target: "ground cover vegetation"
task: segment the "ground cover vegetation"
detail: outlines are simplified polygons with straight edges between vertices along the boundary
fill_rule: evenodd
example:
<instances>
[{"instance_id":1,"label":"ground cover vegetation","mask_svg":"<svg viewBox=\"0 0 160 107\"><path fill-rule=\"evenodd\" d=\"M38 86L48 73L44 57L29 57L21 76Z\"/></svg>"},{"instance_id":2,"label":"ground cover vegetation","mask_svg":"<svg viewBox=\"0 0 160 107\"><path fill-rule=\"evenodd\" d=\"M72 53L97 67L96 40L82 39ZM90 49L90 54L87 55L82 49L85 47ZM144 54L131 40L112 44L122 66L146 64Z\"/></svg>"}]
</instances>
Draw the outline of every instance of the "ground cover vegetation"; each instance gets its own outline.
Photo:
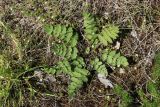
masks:
<instances>
[{"instance_id":1,"label":"ground cover vegetation","mask_svg":"<svg viewBox=\"0 0 160 107\"><path fill-rule=\"evenodd\" d=\"M132 106L141 107L159 107L160 101L159 81L160 75L160 20L160 2L157 0L121 0L123 1L116 0L114 1L108 0L28 0L24 1L18 0L5 0L0 2L0 88L0 106L5 107L117 107L115 106L124 107Z\"/></svg>"}]
</instances>

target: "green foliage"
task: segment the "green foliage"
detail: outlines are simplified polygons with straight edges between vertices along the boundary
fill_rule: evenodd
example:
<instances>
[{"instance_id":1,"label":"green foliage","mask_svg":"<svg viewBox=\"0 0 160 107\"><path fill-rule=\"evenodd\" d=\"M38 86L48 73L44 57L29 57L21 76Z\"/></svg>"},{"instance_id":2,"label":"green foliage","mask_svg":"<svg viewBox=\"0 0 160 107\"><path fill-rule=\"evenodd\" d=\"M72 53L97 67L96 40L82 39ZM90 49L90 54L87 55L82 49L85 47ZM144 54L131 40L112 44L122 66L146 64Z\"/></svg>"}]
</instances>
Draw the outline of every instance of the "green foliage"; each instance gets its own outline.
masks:
<instances>
[{"instance_id":1,"label":"green foliage","mask_svg":"<svg viewBox=\"0 0 160 107\"><path fill-rule=\"evenodd\" d=\"M68 61L66 60L62 60L64 61L60 61L58 62L56 67L55 68L58 73L61 72L68 74L70 74L72 72L71 67Z\"/></svg>"},{"instance_id":2,"label":"green foliage","mask_svg":"<svg viewBox=\"0 0 160 107\"><path fill-rule=\"evenodd\" d=\"M83 14L84 24L83 22L84 27L84 31L86 39L90 41L92 45L96 45L101 43L102 44L106 46L110 43L110 44L113 43L113 40L117 39L119 31L119 28L117 26L113 25L108 25L103 27L101 31L102 32L97 32L100 30L96 27L96 23L93 16L89 13L85 12Z\"/></svg>"},{"instance_id":3,"label":"green foliage","mask_svg":"<svg viewBox=\"0 0 160 107\"><path fill-rule=\"evenodd\" d=\"M88 81L88 77L87 76L89 75L89 71L85 69L85 63L82 57L78 57L71 62L73 63L70 63L66 60L59 61L57 64L52 67L48 68L45 68L44 70L49 73L54 74L64 73L69 75L72 78L70 79L71 81L68 87L68 93L69 97L73 97L78 89L80 89L83 85L83 83Z\"/></svg>"},{"instance_id":4,"label":"green foliage","mask_svg":"<svg viewBox=\"0 0 160 107\"><path fill-rule=\"evenodd\" d=\"M85 68L84 69L85 65L84 61L82 57L77 57L78 50L76 46L78 38L78 37L77 33L73 32L73 30L71 27L67 27L63 25L58 24L53 27L53 30L51 24L49 27L45 28L45 30L48 34L52 35L57 38L63 41L64 42L60 44L54 43L52 49L55 54L56 55L64 58L64 60L60 61L54 66L48 69L44 69L49 73L53 73L52 74L58 73L62 73L62 72L71 76L71 82L69 85L68 90L68 94L70 97L74 96L76 91L83 86L83 82L87 82L87 76L88 72ZM71 61L71 63L68 62Z\"/></svg>"},{"instance_id":5,"label":"green foliage","mask_svg":"<svg viewBox=\"0 0 160 107\"><path fill-rule=\"evenodd\" d=\"M69 96L70 97L74 96L76 91L83 86L83 83L88 81L87 75L88 76L89 75L89 71L88 70L77 67L73 70L75 71L71 74L71 82L68 88L68 92Z\"/></svg>"},{"instance_id":6,"label":"green foliage","mask_svg":"<svg viewBox=\"0 0 160 107\"><path fill-rule=\"evenodd\" d=\"M1 107L6 106L7 106L6 102L7 103L11 102L7 100L12 98L10 96L11 94L11 92L10 91L13 85L14 82L15 84L19 82L18 81L14 76L10 67L9 62L5 57L6 56L2 54L1 56L0 54L0 105ZM14 94L13 92L12 94Z\"/></svg>"},{"instance_id":7,"label":"green foliage","mask_svg":"<svg viewBox=\"0 0 160 107\"><path fill-rule=\"evenodd\" d=\"M148 90L152 95L152 96L157 97L158 97L158 89L156 85L157 84L155 84L152 82L148 82L147 86Z\"/></svg>"},{"instance_id":8,"label":"green foliage","mask_svg":"<svg viewBox=\"0 0 160 107\"><path fill-rule=\"evenodd\" d=\"M116 67L124 66L124 67L128 66L128 62L126 58L126 57L120 55L120 53L116 53L116 51L112 51L108 49L106 49L102 51L102 53L101 57L100 57L102 61L98 60L100 59L96 57L94 60L92 60L90 64L92 65L93 69L97 71L97 72L106 76L108 75L106 66L103 64L107 64L105 65L110 64L112 66L118 66Z\"/></svg>"},{"instance_id":9,"label":"green foliage","mask_svg":"<svg viewBox=\"0 0 160 107\"><path fill-rule=\"evenodd\" d=\"M86 66L83 58L81 57L77 57L76 59L72 61L72 64L74 67L85 68L85 66Z\"/></svg>"},{"instance_id":10,"label":"green foliage","mask_svg":"<svg viewBox=\"0 0 160 107\"><path fill-rule=\"evenodd\" d=\"M102 58L101 56L102 61L103 61L107 64L109 64L113 66L118 66L116 67L124 66L124 67L128 66L128 62L126 58L126 57L120 55L120 53L116 53L116 51L112 51L108 49L106 49L102 51Z\"/></svg>"},{"instance_id":11,"label":"green foliage","mask_svg":"<svg viewBox=\"0 0 160 107\"><path fill-rule=\"evenodd\" d=\"M19 93L20 93L20 89L18 87L20 86L20 82L18 81L22 81L17 77L19 77L19 73L22 73L23 71L24 70L20 69L17 63L21 63L21 64L25 62L22 62L23 54L22 55L23 49L21 43L18 38L17 35L13 29L5 23L4 23L0 21L0 27L2 35L4 35L4 39L8 38L7 39L7 41L10 41L10 45L9 43L10 48L8 48L8 43L7 45L5 44L7 48L2 49L2 51L0 48L0 107L8 107L12 106L14 107L18 107L19 103L20 102L16 102L19 101L20 97L21 97ZM13 64L14 60L16 63L17 65L14 65L15 63ZM13 54L15 55L12 55Z\"/></svg>"},{"instance_id":12,"label":"green foliage","mask_svg":"<svg viewBox=\"0 0 160 107\"><path fill-rule=\"evenodd\" d=\"M87 75L88 76L89 75L89 71L83 68L85 68L85 63L82 57L79 57L73 61L72 64L74 67L74 72L72 72L71 77L71 82L68 88L68 93L70 97L74 96L76 91L83 86L83 83L88 81Z\"/></svg>"},{"instance_id":13,"label":"green foliage","mask_svg":"<svg viewBox=\"0 0 160 107\"><path fill-rule=\"evenodd\" d=\"M71 97L75 95L76 91L82 87L84 82L88 82L87 76L89 75L89 71L86 69L86 65L83 58L78 55L77 43L78 41L78 33L74 32L73 28L59 24L53 26L51 25L47 25L44 29L48 35L49 35L55 38L55 41L54 41L53 41L51 49L53 53L57 56L62 57L63 60L58 62L52 67L45 69L48 73L56 74L59 73L63 73L67 74L71 77L70 79L70 83L68 87L68 95ZM86 49L85 53L89 55L92 50L90 49L95 49L101 44L106 47L107 44L108 46L108 43L113 43L113 39L114 40L118 37L118 33L119 31L118 27L113 25L109 25L106 27L102 28L102 32L96 25L96 22L93 17L90 13L84 12L83 15L84 22L83 23L85 40L88 40L89 45ZM120 53L116 53L116 51L112 51L109 49L99 49L103 51L102 52L96 53L102 55L91 60L89 61L92 68L94 70L99 74L102 74L105 78L108 74L107 69L108 64L110 65L119 67L122 66L126 67L128 64L127 59L123 56L120 55ZM60 41L57 43L56 41Z\"/></svg>"},{"instance_id":14,"label":"green foliage","mask_svg":"<svg viewBox=\"0 0 160 107\"><path fill-rule=\"evenodd\" d=\"M97 30L96 23L93 16L89 13L85 13L84 11L83 15L84 21L83 26L84 24L84 30L85 36L88 40L93 41L91 40L95 41L93 40L97 38L97 37L96 33L98 29Z\"/></svg>"},{"instance_id":15,"label":"green foliage","mask_svg":"<svg viewBox=\"0 0 160 107\"><path fill-rule=\"evenodd\" d=\"M113 39L114 40L118 37L119 29L117 26L112 25L108 25L108 27L104 27L101 32L98 36L99 39L102 44L106 46L110 43L113 43Z\"/></svg>"},{"instance_id":16,"label":"green foliage","mask_svg":"<svg viewBox=\"0 0 160 107\"><path fill-rule=\"evenodd\" d=\"M0 106L2 106L3 102L8 98L6 96L10 95L9 94L10 84L10 80L9 82L11 75L11 73L8 67L4 65L7 64L6 60L3 55L0 55ZM6 79L6 84L3 83L3 81L5 81Z\"/></svg>"},{"instance_id":17,"label":"green foliage","mask_svg":"<svg viewBox=\"0 0 160 107\"><path fill-rule=\"evenodd\" d=\"M53 26L51 25L45 25L44 30L48 35L51 35L53 31Z\"/></svg>"},{"instance_id":18,"label":"green foliage","mask_svg":"<svg viewBox=\"0 0 160 107\"><path fill-rule=\"evenodd\" d=\"M76 47L72 47L70 46L66 47L68 46L64 44L54 44L52 49L55 54L64 58L68 59L72 58L70 59L75 59L77 56L78 51Z\"/></svg>"},{"instance_id":19,"label":"green foliage","mask_svg":"<svg viewBox=\"0 0 160 107\"><path fill-rule=\"evenodd\" d=\"M20 61L21 61L23 56L22 55L22 46L20 42L16 36L16 33L10 28L11 27L7 25L7 24L0 21L0 28L2 25L2 30L5 35L8 36L11 41L11 43L14 47L14 49Z\"/></svg>"},{"instance_id":20,"label":"green foliage","mask_svg":"<svg viewBox=\"0 0 160 107\"><path fill-rule=\"evenodd\" d=\"M66 60L61 60L63 61L60 61L55 65L49 68L48 68L43 69L49 73L54 74L64 73L67 74L71 74L72 72L70 63Z\"/></svg>"},{"instance_id":21,"label":"green foliage","mask_svg":"<svg viewBox=\"0 0 160 107\"><path fill-rule=\"evenodd\" d=\"M147 91L145 94L141 88L138 92L138 93L140 97L141 101L143 107L159 107L160 105L160 87L159 89L160 81L159 83L160 75L160 53L159 53L157 54L156 54L153 67L152 69L153 73L152 71L151 77L154 79L154 83L153 81L148 81L146 85Z\"/></svg>"},{"instance_id":22,"label":"green foliage","mask_svg":"<svg viewBox=\"0 0 160 107\"><path fill-rule=\"evenodd\" d=\"M160 52L156 54L154 60L154 62L152 70L153 71L152 74L152 78L155 79L159 79L160 77Z\"/></svg>"},{"instance_id":23,"label":"green foliage","mask_svg":"<svg viewBox=\"0 0 160 107\"><path fill-rule=\"evenodd\" d=\"M94 69L95 70L97 70L95 71L106 76L108 75L107 69L105 65L100 61L98 60L100 59L96 58L95 59L91 61L91 64Z\"/></svg>"},{"instance_id":24,"label":"green foliage","mask_svg":"<svg viewBox=\"0 0 160 107\"><path fill-rule=\"evenodd\" d=\"M0 106L2 106L7 99L8 95L9 97L10 83L10 77L5 76L7 77L4 76L4 75L1 75L0 76ZM1 74L2 74L3 71L3 74L4 74L4 72L8 71L6 70L1 68L0 71ZM5 73L6 74L8 75L9 74ZM4 83L5 80L5 85ZM7 79L8 79L8 80L7 81Z\"/></svg>"},{"instance_id":25,"label":"green foliage","mask_svg":"<svg viewBox=\"0 0 160 107\"><path fill-rule=\"evenodd\" d=\"M59 24L54 26L50 25L47 25L44 29L46 33L54 37L59 39L65 43L71 45L71 47L75 47L77 43L78 38L78 34L74 32L72 27L69 27L62 25Z\"/></svg>"},{"instance_id":26,"label":"green foliage","mask_svg":"<svg viewBox=\"0 0 160 107\"><path fill-rule=\"evenodd\" d=\"M121 100L121 102L119 106L121 107L125 107L129 106L129 105L132 101L132 99L128 92L123 89L122 86L118 85L116 85L114 89L115 94L119 96Z\"/></svg>"},{"instance_id":27,"label":"green foliage","mask_svg":"<svg viewBox=\"0 0 160 107\"><path fill-rule=\"evenodd\" d=\"M139 91L138 89L138 96L139 94L141 101L142 99L142 107L152 107L150 102L148 100L145 94L141 88Z\"/></svg>"},{"instance_id":28,"label":"green foliage","mask_svg":"<svg viewBox=\"0 0 160 107\"><path fill-rule=\"evenodd\" d=\"M141 88L138 92L139 97L140 96L142 107L159 107L160 105L160 93L158 87L154 84L156 83L150 82L149 81L147 85L148 93L144 93L144 92Z\"/></svg>"}]
</instances>

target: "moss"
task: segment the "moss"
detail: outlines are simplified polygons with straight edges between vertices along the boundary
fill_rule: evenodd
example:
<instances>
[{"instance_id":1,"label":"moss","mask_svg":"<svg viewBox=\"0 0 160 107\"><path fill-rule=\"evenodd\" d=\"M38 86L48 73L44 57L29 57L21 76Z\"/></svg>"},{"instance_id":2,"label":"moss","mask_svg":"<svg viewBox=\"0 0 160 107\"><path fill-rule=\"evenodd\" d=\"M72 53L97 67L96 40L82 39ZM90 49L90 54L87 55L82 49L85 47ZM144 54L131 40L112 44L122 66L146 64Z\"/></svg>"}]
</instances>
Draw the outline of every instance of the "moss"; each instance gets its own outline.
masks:
<instances>
[{"instance_id":1,"label":"moss","mask_svg":"<svg viewBox=\"0 0 160 107\"><path fill-rule=\"evenodd\" d=\"M129 93L123 89L124 88L120 85L116 85L114 89L114 91L116 94L116 95L120 96L121 100L121 102L119 106L122 107L126 107L130 105L133 100Z\"/></svg>"},{"instance_id":2,"label":"moss","mask_svg":"<svg viewBox=\"0 0 160 107\"><path fill-rule=\"evenodd\" d=\"M152 81L148 81L146 85L147 85L147 92L149 95L149 97L145 95L145 94L141 88L139 92L138 91L142 104L142 106L147 107L145 106L150 107L156 107L160 106L159 103L160 105L160 99L159 99L160 97L159 86L160 70L160 52L156 54L154 60L153 68L152 69L152 75L151 73L152 80L154 80L154 82ZM150 96L150 100L149 98Z\"/></svg>"},{"instance_id":3,"label":"moss","mask_svg":"<svg viewBox=\"0 0 160 107\"><path fill-rule=\"evenodd\" d=\"M152 74L152 78L155 79L160 77L160 52L159 52L155 55L153 67L152 69L153 73Z\"/></svg>"}]
</instances>

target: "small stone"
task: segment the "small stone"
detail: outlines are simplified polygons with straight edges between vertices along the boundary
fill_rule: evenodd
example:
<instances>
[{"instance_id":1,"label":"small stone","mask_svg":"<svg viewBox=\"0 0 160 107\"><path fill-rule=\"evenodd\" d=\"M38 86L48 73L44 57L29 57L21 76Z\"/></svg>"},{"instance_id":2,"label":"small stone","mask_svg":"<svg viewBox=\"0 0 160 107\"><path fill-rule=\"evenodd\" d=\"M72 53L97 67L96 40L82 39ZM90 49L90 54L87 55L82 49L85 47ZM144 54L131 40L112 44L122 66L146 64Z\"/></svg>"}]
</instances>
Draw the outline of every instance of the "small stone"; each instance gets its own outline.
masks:
<instances>
[{"instance_id":1,"label":"small stone","mask_svg":"<svg viewBox=\"0 0 160 107\"><path fill-rule=\"evenodd\" d=\"M99 90L99 92L102 92L102 90Z\"/></svg>"},{"instance_id":2,"label":"small stone","mask_svg":"<svg viewBox=\"0 0 160 107\"><path fill-rule=\"evenodd\" d=\"M123 74L125 73L125 70L122 68L120 68L120 72L118 73Z\"/></svg>"},{"instance_id":3,"label":"small stone","mask_svg":"<svg viewBox=\"0 0 160 107\"><path fill-rule=\"evenodd\" d=\"M118 50L120 47L120 42L117 41L115 46L115 50L116 48Z\"/></svg>"}]
</instances>

